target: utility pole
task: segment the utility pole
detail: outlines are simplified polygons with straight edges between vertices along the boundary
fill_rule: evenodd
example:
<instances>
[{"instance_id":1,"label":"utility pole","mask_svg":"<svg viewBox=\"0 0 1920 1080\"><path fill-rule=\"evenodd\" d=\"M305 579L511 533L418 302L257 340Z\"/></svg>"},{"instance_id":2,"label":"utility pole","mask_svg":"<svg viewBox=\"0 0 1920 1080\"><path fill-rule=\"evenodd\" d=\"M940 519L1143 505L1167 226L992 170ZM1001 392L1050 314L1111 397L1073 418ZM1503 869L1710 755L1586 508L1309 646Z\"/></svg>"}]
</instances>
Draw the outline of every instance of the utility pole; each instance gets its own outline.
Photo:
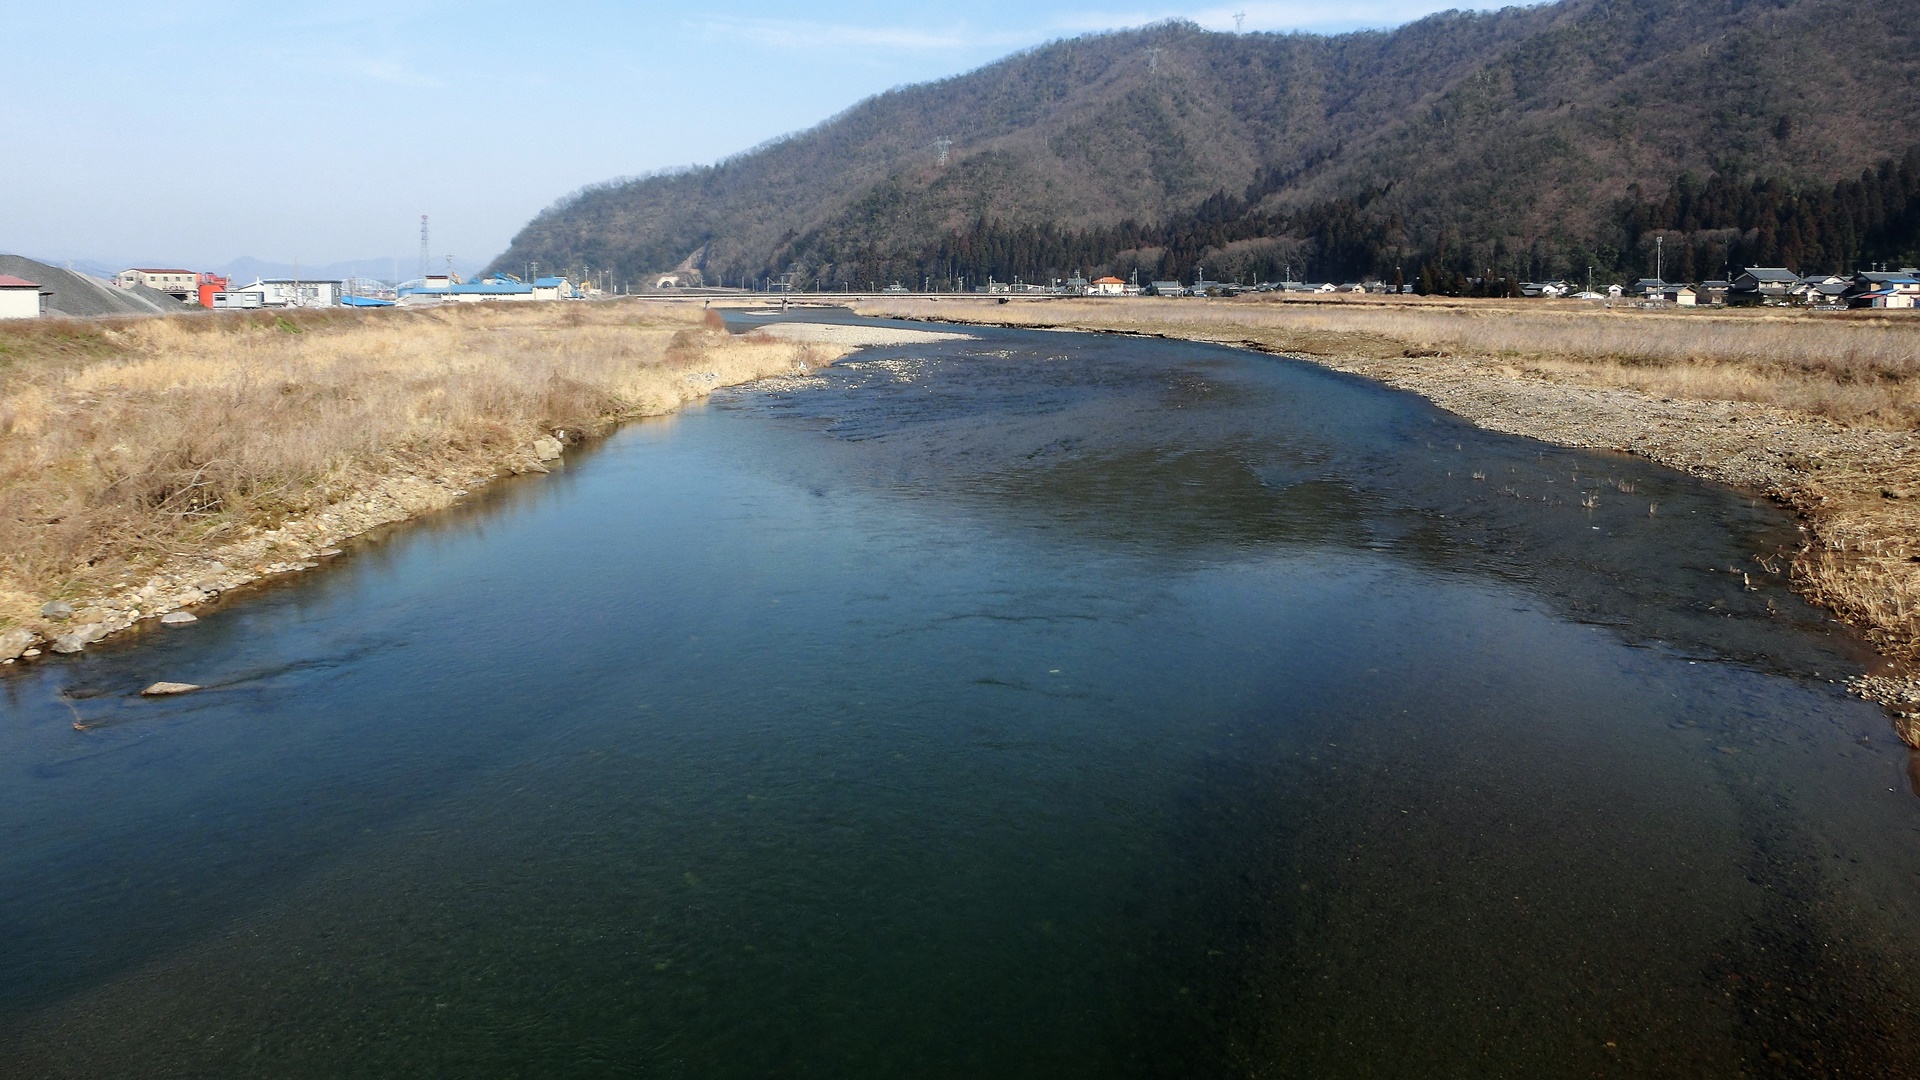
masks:
<instances>
[{"instance_id":1,"label":"utility pole","mask_svg":"<svg viewBox=\"0 0 1920 1080\"><path fill-rule=\"evenodd\" d=\"M1664 281L1663 272L1663 257L1664 235L1656 236L1656 280Z\"/></svg>"}]
</instances>

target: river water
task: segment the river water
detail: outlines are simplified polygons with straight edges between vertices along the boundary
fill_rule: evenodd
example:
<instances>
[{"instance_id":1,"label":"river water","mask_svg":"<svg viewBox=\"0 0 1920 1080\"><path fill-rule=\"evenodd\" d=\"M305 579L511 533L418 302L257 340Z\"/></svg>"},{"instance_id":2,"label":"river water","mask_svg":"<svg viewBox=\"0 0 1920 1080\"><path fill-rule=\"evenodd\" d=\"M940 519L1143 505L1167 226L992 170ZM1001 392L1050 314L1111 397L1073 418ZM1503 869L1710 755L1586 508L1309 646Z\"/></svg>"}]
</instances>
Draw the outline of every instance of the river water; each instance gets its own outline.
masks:
<instances>
[{"instance_id":1,"label":"river water","mask_svg":"<svg viewBox=\"0 0 1920 1080\"><path fill-rule=\"evenodd\" d=\"M1175 342L980 329L975 340L869 350L815 378L767 383L619 433L549 475L507 482L452 513L360 543L325 573L225 601L198 624L0 679L0 1073L9 1076L1377 1076L1914 1075L1920 1071L1920 808L1883 715L1837 685L1871 658L1766 570L1798 545L1793 524L1769 505L1622 457L1567 451L1476 430L1414 398L1293 361ZM134 696L157 678L208 686L178 700Z\"/></svg>"}]
</instances>

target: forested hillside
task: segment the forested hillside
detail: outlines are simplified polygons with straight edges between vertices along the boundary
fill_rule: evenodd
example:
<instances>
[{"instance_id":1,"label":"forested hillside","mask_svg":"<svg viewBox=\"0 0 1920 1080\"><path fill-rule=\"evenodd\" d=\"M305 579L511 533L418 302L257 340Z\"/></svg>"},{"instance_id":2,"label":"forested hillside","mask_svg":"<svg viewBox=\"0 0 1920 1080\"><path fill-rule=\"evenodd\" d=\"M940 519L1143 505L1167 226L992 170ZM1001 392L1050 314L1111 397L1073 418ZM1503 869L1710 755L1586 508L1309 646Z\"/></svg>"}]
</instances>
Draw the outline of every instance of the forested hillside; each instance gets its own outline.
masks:
<instances>
[{"instance_id":1,"label":"forested hillside","mask_svg":"<svg viewBox=\"0 0 1920 1080\"><path fill-rule=\"evenodd\" d=\"M1728 262L1785 262L1809 269L1844 269L1862 261L1913 261L1920 245L1920 29L1909 0L1566 0L1484 14L1445 13L1390 31L1331 36L1209 33L1184 23L1076 39L1033 49L960 77L880 94L815 128L711 167L589 189L558 203L526 226L496 266L595 267L628 281L691 259L716 284L791 273L803 284L1041 279L1081 272L1190 277L1198 263L1213 277L1348 276L1429 273L1532 277L1641 273L1657 235L1695 276L1717 276Z\"/></svg>"}]
</instances>

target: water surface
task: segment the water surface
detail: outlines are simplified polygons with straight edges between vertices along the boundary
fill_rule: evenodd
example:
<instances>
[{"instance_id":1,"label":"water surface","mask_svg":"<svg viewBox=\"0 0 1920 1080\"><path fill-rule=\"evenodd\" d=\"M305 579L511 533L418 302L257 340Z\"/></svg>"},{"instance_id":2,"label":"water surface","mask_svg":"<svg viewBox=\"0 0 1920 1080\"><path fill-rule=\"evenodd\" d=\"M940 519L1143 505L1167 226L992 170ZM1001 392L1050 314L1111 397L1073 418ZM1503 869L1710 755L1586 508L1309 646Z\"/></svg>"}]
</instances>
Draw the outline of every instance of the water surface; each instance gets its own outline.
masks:
<instances>
[{"instance_id":1,"label":"water surface","mask_svg":"<svg viewBox=\"0 0 1920 1080\"><path fill-rule=\"evenodd\" d=\"M228 601L198 624L0 680L0 1061L7 1075L1313 1076L1892 1075L1916 1072L1920 818L1883 716L1834 684L1868 661L1859 644L1767 572L1799 544L1792 523L1768 505L1621 457L1572 452L1475 430L1410 397L1294 362L1183 343L982 330L978 340L867 351L818 378L767 384L622 432L550 476L508 483L460 511L362 543L325 574ZM180 700L133 696L160 677L209 686Z\"/></svg>"}]
</instances>

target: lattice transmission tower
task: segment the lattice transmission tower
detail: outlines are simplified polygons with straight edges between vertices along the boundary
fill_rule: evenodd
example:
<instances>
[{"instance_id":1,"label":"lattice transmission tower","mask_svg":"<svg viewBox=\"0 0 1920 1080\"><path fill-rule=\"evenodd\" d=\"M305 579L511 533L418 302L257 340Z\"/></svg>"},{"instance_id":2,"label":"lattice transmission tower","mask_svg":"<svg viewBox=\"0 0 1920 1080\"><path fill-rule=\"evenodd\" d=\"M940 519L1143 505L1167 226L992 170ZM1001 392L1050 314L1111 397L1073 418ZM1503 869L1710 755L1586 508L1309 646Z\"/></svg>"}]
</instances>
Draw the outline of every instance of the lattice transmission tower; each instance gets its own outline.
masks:
<instances>
[{"instance_id":1,"label":"lattice transmission tower","mask_svg":"<svg viewBox=\"0 0 1920 1080\"><path fill-rule=\"evenodd\" d=\"M422 214L420 221L419 277L423 279L428 276L430 269L430 256L429 223L428 215Z\"/></svg>"}]
</instances>

